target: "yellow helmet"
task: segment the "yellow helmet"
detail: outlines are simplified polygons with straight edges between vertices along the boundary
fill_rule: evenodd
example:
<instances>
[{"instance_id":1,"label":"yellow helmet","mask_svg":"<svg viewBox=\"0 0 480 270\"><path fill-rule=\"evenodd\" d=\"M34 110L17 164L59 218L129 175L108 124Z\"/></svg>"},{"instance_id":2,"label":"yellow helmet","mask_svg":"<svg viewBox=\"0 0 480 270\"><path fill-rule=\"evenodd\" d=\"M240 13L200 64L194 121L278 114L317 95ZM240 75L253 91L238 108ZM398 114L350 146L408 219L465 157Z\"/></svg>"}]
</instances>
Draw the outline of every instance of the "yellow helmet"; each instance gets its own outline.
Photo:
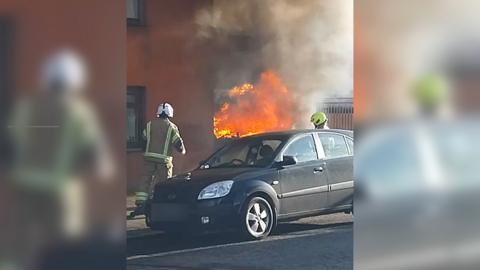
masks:
<instances>
[{"instance_id":1,"label":"yellow helmet","mask_svg":"<svg viewBox=\"0 0 480 270\"><path fill-rule=\"evenodd\" d=\"M322 112L315 112L311 117L311 121L315 126L320 125L324 123L328 120L326 114Z\"/></svg>"},{"instance_id":2,"label":"yellow helmet","mask_svg":"<svg viewBox=\"0 0 480 270\"><path fill-rule=\"evenodd\" d=\"M439 105L446 100L448 93L448 87L447 83L443 78L438 75L433 74L429 74L422 77L416 83L414 90L415 97L422 106L431 108Z\"/></svg>"}]
</instances>

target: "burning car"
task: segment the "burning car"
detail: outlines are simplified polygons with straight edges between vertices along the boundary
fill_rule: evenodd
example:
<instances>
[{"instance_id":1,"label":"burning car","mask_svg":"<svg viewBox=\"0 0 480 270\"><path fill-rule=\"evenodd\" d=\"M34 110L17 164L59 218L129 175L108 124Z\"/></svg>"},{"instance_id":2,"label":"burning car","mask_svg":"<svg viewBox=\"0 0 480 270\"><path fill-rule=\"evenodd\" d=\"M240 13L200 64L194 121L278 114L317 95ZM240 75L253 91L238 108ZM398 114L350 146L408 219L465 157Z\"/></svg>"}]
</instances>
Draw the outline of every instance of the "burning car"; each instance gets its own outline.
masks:
<instances>
[{"instance_id":1,"label":"burning car","mask_svg":"<svg viewBox=\"0 0 480 270\"><path fill-rule=\"evenodd\" d=\"M308 216L338 212L351 212L353 203L353 132L344 130L292 130L277 132L263 133L232 140L200 164L198 168L188 173L176 176L157 185L147 205L146 224L153 229L182 232L209 231L223 229L239 229L249 238L260 239L268 236L279 221L295 219Z\"/></svg>"},{"instance_id":2,"label":"burning car","mask_svg":"<svg viewBox=\"0 0 480 270\"><path fill-rule=\"evenodd\" d=\"M261 74L259 80L255 83L245 83L234 87L228 90L224 99L214 117L214 128L213 133L218 138L227 138L231 137L253 135L261 132L292 129L294 120L291 112L294 111L294 99L289 90L277 73L269 69Z\"/></svg>"}]
</instances>

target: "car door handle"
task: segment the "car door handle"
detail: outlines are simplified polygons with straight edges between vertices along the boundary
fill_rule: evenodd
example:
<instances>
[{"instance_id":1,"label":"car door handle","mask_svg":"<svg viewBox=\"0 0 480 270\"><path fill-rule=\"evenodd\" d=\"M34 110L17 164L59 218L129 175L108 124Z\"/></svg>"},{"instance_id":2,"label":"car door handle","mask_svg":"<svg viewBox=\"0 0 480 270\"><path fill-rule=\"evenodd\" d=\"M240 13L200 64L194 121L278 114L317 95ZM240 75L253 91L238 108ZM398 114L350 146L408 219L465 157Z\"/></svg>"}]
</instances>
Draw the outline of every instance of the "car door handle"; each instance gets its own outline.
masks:
<instances>
[{"instance_id":1,"label":"car door handle","mask_svg":"<svg viewBox=\"0 0 480 270\"><path fill-rule=\"evenodd\" d=\"M317 167L313 169L314 174L315 173L319 173L324 171L324 168L320 166L321 167Z\"/></svg>"}]
</instances>

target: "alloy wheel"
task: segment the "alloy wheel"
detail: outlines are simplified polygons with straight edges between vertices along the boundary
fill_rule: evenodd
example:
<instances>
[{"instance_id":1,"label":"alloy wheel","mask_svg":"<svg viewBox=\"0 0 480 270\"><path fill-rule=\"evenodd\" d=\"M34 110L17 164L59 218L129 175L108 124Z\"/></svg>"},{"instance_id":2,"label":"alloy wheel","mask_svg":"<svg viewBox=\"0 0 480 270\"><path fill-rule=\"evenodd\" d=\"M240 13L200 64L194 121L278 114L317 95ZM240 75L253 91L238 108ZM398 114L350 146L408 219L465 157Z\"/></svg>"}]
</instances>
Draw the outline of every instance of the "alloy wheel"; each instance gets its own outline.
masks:
<instances>
[{"instance_id":1,"label":"alloy wheel","mask_svg":"<svg viewBox=\"0 0 480 270\"><path fill-rule=\"evenodd\" d=\"M260 238L269 234L270 230L271 230L272 216L271 208L265 200L258 198L252 200L248 207L246 215L246 223L247 229L249 234L255 238Z\"/></svg>"}]
</instances>

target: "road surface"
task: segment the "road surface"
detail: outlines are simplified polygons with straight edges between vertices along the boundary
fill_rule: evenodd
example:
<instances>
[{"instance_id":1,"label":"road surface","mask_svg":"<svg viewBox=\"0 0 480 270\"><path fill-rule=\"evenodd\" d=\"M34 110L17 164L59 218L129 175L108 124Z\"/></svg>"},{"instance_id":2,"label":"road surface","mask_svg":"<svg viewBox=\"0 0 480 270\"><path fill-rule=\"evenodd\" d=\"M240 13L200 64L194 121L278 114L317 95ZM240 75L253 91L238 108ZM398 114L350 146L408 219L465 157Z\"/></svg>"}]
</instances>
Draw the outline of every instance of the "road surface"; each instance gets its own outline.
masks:
<instances>
[{"instance_id":1,"label":"road surface","mask_svg":"<svg viewBox=\"0 0 480 270\"><path fill-rule=\"evenodd\" d=\"M254 270L281 269L353 269L353 217L348 214L334 214L326 216L307 218L294 222L280 224L273 235L262 241L244 241L234 233L215 234L199 236L194 238L184 237L172 237L161 234L138 234L134 237L129 237L127 241L128 247L127 269L134 270L158 270L171 269L194 270L206 269L219 270L230 270L249 269Z\"/></svg>"}]
</instances>

